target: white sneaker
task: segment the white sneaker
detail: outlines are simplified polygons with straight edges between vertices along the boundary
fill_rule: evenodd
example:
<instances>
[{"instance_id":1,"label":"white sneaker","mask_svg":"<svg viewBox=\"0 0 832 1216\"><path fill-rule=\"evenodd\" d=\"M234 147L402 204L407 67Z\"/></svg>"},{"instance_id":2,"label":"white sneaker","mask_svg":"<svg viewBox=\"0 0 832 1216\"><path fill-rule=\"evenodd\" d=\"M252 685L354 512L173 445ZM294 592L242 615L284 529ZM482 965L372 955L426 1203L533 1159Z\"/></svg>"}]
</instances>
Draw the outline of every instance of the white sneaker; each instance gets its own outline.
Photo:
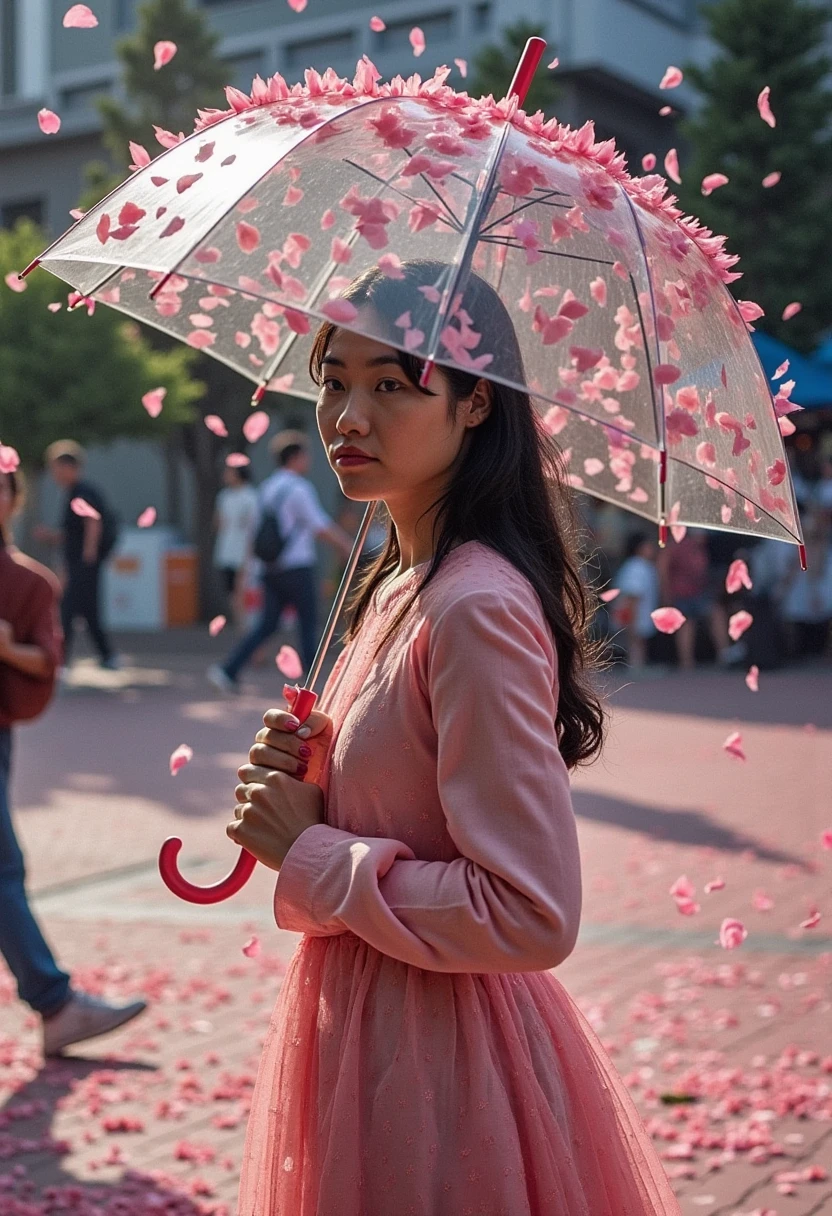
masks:
<instances>
[{"instance_id":1,"label":"white sneaker","mask_svg":"<svg viewBox=\"0 0 832 1216\"><path fill-rule=\"evenodd\" d=\"M111 671L120 671L123 665L120 656L113 654L108 658L100 662L101 669Z\"/></svg>"},{"instance_id":2,"label":"white sneaker","mask_svg":"<svg viewBox=\"0 0 832 1216\"><path fill-rule=\"evenodd\" d=\"M221 692L237 694L239 691L239 687L236 681L232 679L220 665L214 664L207 670L206 675L210 683Z\"/></svg>"},{"instance_id":3,"label":"white sneaker","mask_svg":"<svg viewBox=\"0 0 832 1216\"><path fill-rule=\"evenodd\" d=\"M82 991L73 991L67 1003L55 1014L43 1020L43 1052L45 1057L57 1055L68 1046L112 1031L135 1018L147 1008L146 1001L138 1000L122 1006L113 1005Z\"/></svg>"}]
</instances>

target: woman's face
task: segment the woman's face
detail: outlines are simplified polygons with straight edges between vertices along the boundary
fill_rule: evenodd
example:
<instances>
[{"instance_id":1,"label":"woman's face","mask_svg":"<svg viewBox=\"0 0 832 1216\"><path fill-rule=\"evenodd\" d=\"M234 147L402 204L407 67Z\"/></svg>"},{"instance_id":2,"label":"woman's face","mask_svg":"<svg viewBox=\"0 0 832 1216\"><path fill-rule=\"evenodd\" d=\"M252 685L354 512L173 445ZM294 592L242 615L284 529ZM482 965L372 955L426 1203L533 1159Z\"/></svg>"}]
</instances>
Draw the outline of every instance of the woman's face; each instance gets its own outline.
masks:
<instances>
[{"instance_id":1,"label":"woman's face","mask_svg":"<svg viewBox=\"0 0 832 1216\"><path fill-rule=\"evenodd\" d=\"M427 385L434 395L425 394L410 382L399 362L399 352L377 340L339 329L335 330L323 360L321 389L317 405L317 423L331 466L336 471L344 496L358 501L402 499L420 488L436 489L445 483L461 452L470 424L471 411L461 401L455 423L449 417L449 385L443 373L434 367ZM373 457L372 461L351 466L339 463L334 450L343 445L353 446Z\"/></svg>"}]
</instances>

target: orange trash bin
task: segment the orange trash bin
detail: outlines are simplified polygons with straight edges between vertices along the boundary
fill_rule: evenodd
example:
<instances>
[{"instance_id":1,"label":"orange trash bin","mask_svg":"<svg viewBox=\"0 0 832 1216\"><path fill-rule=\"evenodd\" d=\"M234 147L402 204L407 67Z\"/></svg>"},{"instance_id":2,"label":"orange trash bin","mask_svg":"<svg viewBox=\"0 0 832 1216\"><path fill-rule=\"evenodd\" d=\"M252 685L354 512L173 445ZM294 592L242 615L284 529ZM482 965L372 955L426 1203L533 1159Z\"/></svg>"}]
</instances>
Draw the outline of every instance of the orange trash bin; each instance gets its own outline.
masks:
<instances>
[{"instance_id":1,"label":"orange trash bin","mask_svg":"<svg viewBox=\"0 0 832 1216\"><path fill-rule=\"evenodd\" d=\"M185 626L196 624L198 616L197 554L194 548L184 548L167 551L164 555L165 623L166 627Z\"/></svg>"}]
</instances>

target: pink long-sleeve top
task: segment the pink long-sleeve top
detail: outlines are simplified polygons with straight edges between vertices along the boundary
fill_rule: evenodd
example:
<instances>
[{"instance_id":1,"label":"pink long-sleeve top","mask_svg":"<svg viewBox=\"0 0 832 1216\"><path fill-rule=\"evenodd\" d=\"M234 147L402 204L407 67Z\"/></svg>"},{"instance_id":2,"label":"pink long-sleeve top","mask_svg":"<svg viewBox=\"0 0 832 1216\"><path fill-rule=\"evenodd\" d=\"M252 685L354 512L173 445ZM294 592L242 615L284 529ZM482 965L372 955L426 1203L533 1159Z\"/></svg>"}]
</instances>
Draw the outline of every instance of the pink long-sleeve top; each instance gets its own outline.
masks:
<instances>
[{"instance_id":1,"label":"pink long-sleeve top","mask_svg":"<svg viewBox=\"0 0 832 1216\"><path fill-rule=\"evenodd\" d=\"M581 902L580 860L567 770L559 751L554 726L558 694L556 651L540 602L529 581L507 560L479 542L467 542L452 550L398 633L373 660L372 653L385 625L425 573L424 563L379 591L356 639L341 653L318 705L333 718L334 730L321 780L326 797L326 823L307 828L290 848L278 876L274 914L279 927L321 937L351 932L385 955L430 971L479 973L536 971L555 967L572 952L578 932Z\"/></svg>"}]
</instances>

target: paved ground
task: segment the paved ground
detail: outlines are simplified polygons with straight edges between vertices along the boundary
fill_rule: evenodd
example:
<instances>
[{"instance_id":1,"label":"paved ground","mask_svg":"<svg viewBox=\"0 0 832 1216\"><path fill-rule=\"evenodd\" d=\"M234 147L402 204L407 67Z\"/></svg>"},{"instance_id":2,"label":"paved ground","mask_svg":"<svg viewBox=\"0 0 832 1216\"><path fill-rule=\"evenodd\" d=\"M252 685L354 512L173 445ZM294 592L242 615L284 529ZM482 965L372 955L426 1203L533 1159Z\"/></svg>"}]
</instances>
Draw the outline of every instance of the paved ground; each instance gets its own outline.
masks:
<instances>
[{"instance_id":1,"label":"paved ground","mask_svg":"<svg viewBox=\"0 0 832 1216\"><path fill-rule=\"evenodd\" d=\"M576 778L575 795L585 872L585 916L578 949L559 972L626 1076L677 1188L685 1216L803 1216L832 1210L832 853L821 848L821 834L832 827L832 669L761 674L759 694L747 691L741 672L610 682L613 724L605 760ZM189 633L122 640L131 665L114 676L81 661L73 682L42 721L19 732L13 795L39 913L61 957L88 989L121 996L147 992L152 1009L130 1029L43 1067L34 1021L15 1000L9 976L0 970L0 1216L72 1211L97 1216L232 1212L246 1111L261 1038L296 936L276 930L270 914L271 878L261 866L243 894L207 910L178 902L161 887L154 868L157 846L171 832L184 838L183 868L201 882L227 870L235 855L223 832L233 799L234 772L267 703L279 701L282 682L272 665L255 674L249 694L233 702L217 697L203 679L204 667L227 643ZM696 886L697 915L681 916L667 891L683 873ZM716 945L720 923L729 915L745 922L749 938L731 953ZM171 779L166 760L180 742L194 747L192 763ZM720 745L739 728L748 761L732 760ZM253 935L262 943L256 958L241 951ZM799 928L817 908L822 916L814 928ZM725 886L706 895L704 885L719 878Z\"/></svg>"}]
</instances>

